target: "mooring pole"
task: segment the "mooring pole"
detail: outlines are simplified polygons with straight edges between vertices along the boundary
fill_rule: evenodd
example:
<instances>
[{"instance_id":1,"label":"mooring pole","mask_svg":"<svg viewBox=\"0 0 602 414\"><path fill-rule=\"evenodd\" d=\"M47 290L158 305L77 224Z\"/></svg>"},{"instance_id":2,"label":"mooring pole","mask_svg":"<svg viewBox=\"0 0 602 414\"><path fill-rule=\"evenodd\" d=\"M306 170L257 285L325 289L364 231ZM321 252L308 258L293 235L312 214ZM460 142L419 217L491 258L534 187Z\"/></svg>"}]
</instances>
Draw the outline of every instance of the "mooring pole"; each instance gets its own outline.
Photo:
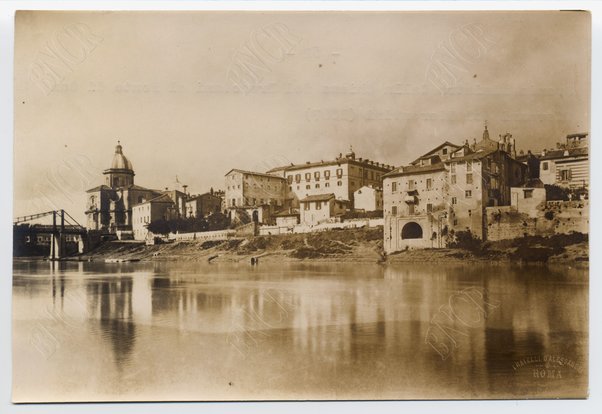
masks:
<instances>
[{"instance_id":1,"label":"mooring pole","mask_svg":"<svg viewBox=\"0 0 602 414\"><path fill-rule=\"evenodd\" d=\"M64 244L65 244L64 236L65 224L64 216L65 212L62 208L60 211L61 220L60 227L58 251L58 255L59 259L63 256L65 248Z\"/></svg>"},{"instance_id":2,"label":"mooring pole","mask_svg":"<svg viewBox=\"0 0 602 414\"><path fill-rule=\"evenodd\" d=\"M51 259L55 261L55 245L56 239L55 241L56 235L56 211L53 211L53 224L51 242Z\"/></svg>"}]
</instances>

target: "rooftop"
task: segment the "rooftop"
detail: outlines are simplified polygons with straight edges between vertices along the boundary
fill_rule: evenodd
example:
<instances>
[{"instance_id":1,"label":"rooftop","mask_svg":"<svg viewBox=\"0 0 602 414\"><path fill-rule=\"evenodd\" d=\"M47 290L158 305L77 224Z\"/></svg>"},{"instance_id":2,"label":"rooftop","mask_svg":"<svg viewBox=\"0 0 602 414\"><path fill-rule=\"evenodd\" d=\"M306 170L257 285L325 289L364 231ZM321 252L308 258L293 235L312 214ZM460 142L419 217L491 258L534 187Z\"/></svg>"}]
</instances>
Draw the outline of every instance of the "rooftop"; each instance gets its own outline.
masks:
<instances>
[{"instance_id":1,"label":"rooftop","mask_svg":"<svg viewBox=\"0 0 602 414\"><path fill-rule=\"evenodd\" d=\"M225 175L226 176L230 175L233 172L237 172L239 173L252 175L261 176L272 178L280 179L284 180L284 178L273 174L267 173L254 172L252 171L238 169L234 168L227 172Z\"/></svg>"},{"instance_id":2,"label":"rooftop","mask_svg":"<svg viewBox=\"0 0 602 414\"><path fill-rule=\"evenodd\" d=\"M317 162L308 162L301 164L295 164L291 163L290 165L282 166L270 169L267 173L272 173L280 171L289 171L322 166L326 166L339 165L347 163L358 165L369 166L373 168L382 170L383 172L392 170L394 167L386 164L373 161L368 159L357 158L338 157L337 159L324 161L324 160Z\"/></svg>"},{"instance_id":3,"label":"rooftop","mask_svg":"<svg viewBox=\"0 0 602 414\"><path fill-rule=\"evenodd\" d=\"M383 177L392 177L408 175L415 174L420 174L433 172L445 170L444 164L440 162L440 163L422 166L418 165L414 165L404 166L400 167L389 173L384 175Z\"/></svg>"},{"instance_id":4,"label":"rooftop","mask_svg":"<svg viewBox=\"0 0 602 414\"><path fill-rule=\"evenodd\" d=\"M588 147L576 147L574 148L562 149L550 150L546 150L544 154L543 151L540 159L542 160L557 159L567 157L584 156L588 156Z\"/></svg>"},{"instance_id":5,"label":"rooftop","mask_svg":"<svg viewBox=\"0 0 602 414\"><path fill-rule=\"evenodd\" d=\"M328 201L331 199L335 198L335 196L332 192L327 194L320 194L308 196L301 200L299 201L302 202L323 201Z\"/></svg>"}]
</instances>

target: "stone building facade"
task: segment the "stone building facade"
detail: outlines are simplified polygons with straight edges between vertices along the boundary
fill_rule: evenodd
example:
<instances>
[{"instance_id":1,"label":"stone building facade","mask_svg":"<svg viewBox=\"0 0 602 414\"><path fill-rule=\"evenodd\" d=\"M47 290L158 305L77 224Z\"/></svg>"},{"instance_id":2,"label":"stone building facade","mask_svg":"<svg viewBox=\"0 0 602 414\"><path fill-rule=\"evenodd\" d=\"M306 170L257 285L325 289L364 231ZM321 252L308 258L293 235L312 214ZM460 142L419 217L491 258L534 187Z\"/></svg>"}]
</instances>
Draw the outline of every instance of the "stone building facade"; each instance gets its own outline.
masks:
<instances>
[{"instance_id":1,"label":"stone building facade","mask_svg":"<svg viewBox=\"0 0 602 414\"><path fill-rule=\"evenodd\" d=\"M468 231L476 237L484 240L487 238L486 207L511 205L511 188L521 186L526 179L527 166L514 159L514 141L509 134L503 135L497 143L489 138L489 132L485 128L482 141L469 145L457 146L443 161L438 152L434 150L418 158L414 163L397 169L385 175L383 189L385 226L384 231L384 248L387 253L403 250L409 248L424 248L445 247L457 231ZM444 149L446 145L436 148Z\"/></svg>"},{"instance_id":2,"label":"stone building facade","mask_svg":"<svg viewBox=\"0 0 602 414\"><path fill-rule=\"evenodd\" d=\"M567 135L565 144L558 144L558 149L542 151L540 158L540 179L545 184L551 184L573 189L582 188L589 189L589 168L588 133L580 133Z\"/></svg>"},{"instance_id":3,"label":"stone building facade","mask_svg":"<svg viewBox=\"0 0 602 414\"><path fill-rule=\"evenodd\" d=\"M346 211L346 201L336 199L334 193L315 195L306 197L300 201L301 206L300 211L300 224L309 226L313 226L321 223L328 222L337 217L343 215Z\"/></svg>"},{"instance_id":4,"label":"stone building facade","mask_svg":"<svg viewBox=\"0 0 602 414\"><path fill-rule=\"evenodd\" d=\"M274 220L273 214L290 206L290 201L287 195L287 186L285 178L272 174L260 173L236 169L232 169L225 176L225 188L226 207L231 220L245 223L251 221L264 224L273 224Z\"/></svg>"},{"instance_id":5,"label":"stone building facade","mask_svg":"<svg viewBox=\"0 0 602 414\"><path fill-rule=\"evenodd\" d=\"M353 208L354 193L359 189L365 186L371 186L375 188L382 188L383 175L393 170L392 166L383 163L361 158L356 158L356 153L351 150L345 156L341 154L333 160L306 163L280 167L269 170L268 173L283 177L286 181L288 190L293 207L300 207L300 200L310 196L328 194L334 194L337 200L348 201Z\"/></svg>"}]
</instances>

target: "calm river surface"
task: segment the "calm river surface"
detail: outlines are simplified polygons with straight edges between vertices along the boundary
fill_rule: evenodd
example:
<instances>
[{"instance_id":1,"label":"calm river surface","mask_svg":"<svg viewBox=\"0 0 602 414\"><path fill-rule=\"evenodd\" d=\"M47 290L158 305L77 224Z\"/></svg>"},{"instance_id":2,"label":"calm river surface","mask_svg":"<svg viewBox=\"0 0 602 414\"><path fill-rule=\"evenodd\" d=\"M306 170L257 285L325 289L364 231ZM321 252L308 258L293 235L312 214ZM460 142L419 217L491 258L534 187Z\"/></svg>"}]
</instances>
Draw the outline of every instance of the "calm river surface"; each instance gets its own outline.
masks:
<instances>
[{"instance_id":1,"label":"calm river surface","mask_svg":"<svg viewBox=\"0 0 602 414\"><path fill-rule=\"evenodd\" d=\"M53 263L37 261L15 261L13 287L14 401L341 399L560 397L584 396L587 391L588 281L587 270L484 264L448 265L404 265L296 263L249 265L245 264L151 263Z\"/></svg>"}]
</instances>

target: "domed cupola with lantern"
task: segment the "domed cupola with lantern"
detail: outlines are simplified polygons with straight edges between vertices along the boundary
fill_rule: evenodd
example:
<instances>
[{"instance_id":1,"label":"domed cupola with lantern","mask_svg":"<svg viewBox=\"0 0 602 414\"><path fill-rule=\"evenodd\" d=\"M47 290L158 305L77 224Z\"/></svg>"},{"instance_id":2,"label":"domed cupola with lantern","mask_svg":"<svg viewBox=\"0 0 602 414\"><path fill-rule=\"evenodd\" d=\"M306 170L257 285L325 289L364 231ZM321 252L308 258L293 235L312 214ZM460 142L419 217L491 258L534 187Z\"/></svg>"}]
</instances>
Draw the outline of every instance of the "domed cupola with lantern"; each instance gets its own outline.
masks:
<instances>
[{"instance_id":1,"label":"domed cupola with lantern","mask_svg":"<svg viewBox=\"0 0 602 414\"><path fill-rule=\"evenodd\" d=\"M118 144L115 148L115 151L110 168L102 171L106 178L105 184L114 189L129 186L134 184L134 176L135 174L131 163L123 153L122 147L119 140Z\"/></svg>"}]
</instances>

